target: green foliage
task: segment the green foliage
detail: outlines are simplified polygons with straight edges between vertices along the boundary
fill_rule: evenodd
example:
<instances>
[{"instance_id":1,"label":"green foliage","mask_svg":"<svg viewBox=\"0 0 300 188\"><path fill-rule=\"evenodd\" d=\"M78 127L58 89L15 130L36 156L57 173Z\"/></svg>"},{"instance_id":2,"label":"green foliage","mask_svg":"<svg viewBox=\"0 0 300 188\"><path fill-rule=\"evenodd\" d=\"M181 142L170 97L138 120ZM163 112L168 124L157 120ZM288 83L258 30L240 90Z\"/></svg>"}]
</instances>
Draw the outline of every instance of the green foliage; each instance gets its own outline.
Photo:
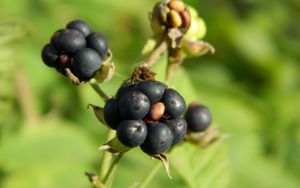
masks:
<instances>
[{"instance_id":1,"label":"green foliage","mask_svg":"<svg viewBox=\"0 0 300 188\"><path fill-rule=\"evenodd\" d=\"M300 28L298 21L300 14L300 3L294 0L278 1L257 0L203 1L187 0L205 21L208 30L206 40L216 47L216 54L187 60L169 85L179 90L189 102L195 100L206 104L213 113L215 123L221 128L222 132L230 134L230 138L210 148L199 150L187 143L170 152L172 180L168 179L161 168L148 187L260 187L265 188L300 187L300 119L298 114L300 106L299 70ZM113 53L117 74L110 82L103 84L103 88L111 97L116 91L118 86L129 76L132 69L140 59L140 52L147 39L151 34L147 18L150 8L156 1L133 0L129 2L120 0L86 1L53 0L17 1L1 0L0 5L0 145L0 187L90 187L89 183L83 175L85 171L98 171L97 148L104 142L106 130L86 107L89 102L101 106L104 104L87 85L76 87L70 84L68 80L43 65L39 55L42 45L46 43L53 32L67 23L72 18L83 18L107 37ZM115 187L128 187L135 182L141 182L155 162L137 150L133 150L122 159L120 169L117 173ZM29 121L22 102L19 95L25 92L15 85L15 78L17 69L23 71L22 80L28 80L26 87L31 92L28 97L29 105L37 121ZM165 56L154 67L159 80L164 80Z\"/></svg>"}]
</instances>

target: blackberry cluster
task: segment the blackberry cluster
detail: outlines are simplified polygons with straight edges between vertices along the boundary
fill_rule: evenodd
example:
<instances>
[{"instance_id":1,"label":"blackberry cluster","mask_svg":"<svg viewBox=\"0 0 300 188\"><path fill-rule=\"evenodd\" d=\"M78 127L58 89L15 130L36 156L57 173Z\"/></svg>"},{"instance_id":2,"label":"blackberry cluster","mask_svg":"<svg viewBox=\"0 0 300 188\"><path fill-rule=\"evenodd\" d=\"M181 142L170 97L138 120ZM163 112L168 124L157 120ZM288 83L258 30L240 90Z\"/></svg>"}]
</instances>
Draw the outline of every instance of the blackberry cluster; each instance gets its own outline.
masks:
<instances>
[{"instance_id":1,"label":"blackberry cluster","mask_svg":"<svg viewBox=\"0 0 300 188\"><path fill-rule=\"evenodd\" d=\"M208 108L205 106L201 104L195 102L191 102L193 103L190 103L187 110L185 114L185 119L187 123L188 131L193 132L202 132L206 130L210 125L212 121L212 116Z\"/></svg>"},{"instance_id":2,"label":"blackberry cluster","mask_svg":"<svg viewBox=\"0 0 300 188\"><path fill-rule=\"evenodd\" d=\"M85 22L81 20L73 20L67 24L65 29L60 29L53 34L49 43L45 45L42 51L42 59L45 64L50 67L56 68L56 70L66 76L66 68L70 69L73 75L74 75L81 81L87 81L91 79L94 75L101 67L103 62L106 58L108 54L108 44L106 40L102 34L98 32L92 32L90 26Z\"/></svg>"},{"instance_id":3,"label":"blackberry cluster","mask_svg":"<svg viewBox=\"0 0 300 188\"><path fill-rule=\"evenodd\" d=\"M106 122L109 127L116 130L117 136L120 142L126 146L131 147L139 146L146 153L150 155L157 155L165 152L178 143L184 138L187 130L187 125L185 119L181 117L185 111L186 105L184 98L175 90L167 87L166 85L160 82L152 80L148 80L133 84L128 84L120 87L115 97L110 99L105 105L104 110L104 117Z\"/></svg>"}]
</instances>

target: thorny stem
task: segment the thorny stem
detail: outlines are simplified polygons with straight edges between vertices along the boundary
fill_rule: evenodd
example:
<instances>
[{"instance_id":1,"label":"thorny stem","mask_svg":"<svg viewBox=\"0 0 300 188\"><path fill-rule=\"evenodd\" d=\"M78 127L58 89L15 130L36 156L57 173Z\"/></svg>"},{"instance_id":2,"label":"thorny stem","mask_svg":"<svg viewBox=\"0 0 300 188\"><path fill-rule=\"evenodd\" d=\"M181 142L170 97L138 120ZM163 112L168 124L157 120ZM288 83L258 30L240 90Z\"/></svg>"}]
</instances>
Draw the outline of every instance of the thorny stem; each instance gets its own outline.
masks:
<instances>
[{"instance_id":1,"label":"thorny stem","mask_svg":"<svg viewBox=\"0 0 300 188\"><path fill-rule=\"evenodd\" d=\"M161 167L161 163L159 162L157 162L150 171L149 173L139 186L139 188L146 188L151 181L154 177L160 168Z\"/></svg>"},{"instance_id":2,"label":"thorny stem","mask_svg":"<svg viewBox=\"0 0 300 188\"><path fill-rule=\"evenodd\" d=\"M119 162L123 155L124 154L120 154L114 157L109 169L103 181L104 184L106 184L104 185L108 187L109 183L110 185L112 181L115 174L116 170L118 166L118 162Z\"/></svg>"},{"instance_id":3,"label":"thorny stem","mask_svg":"<svg viewBox=\"0 0 300 188\"><path fill-rule=\"evenodd\" d=\"M92 87L99 95L106 103L109 99L108 95L101 89L96 80L92 79L90 82L90 84Z\"/></svg>"}]
</instances>

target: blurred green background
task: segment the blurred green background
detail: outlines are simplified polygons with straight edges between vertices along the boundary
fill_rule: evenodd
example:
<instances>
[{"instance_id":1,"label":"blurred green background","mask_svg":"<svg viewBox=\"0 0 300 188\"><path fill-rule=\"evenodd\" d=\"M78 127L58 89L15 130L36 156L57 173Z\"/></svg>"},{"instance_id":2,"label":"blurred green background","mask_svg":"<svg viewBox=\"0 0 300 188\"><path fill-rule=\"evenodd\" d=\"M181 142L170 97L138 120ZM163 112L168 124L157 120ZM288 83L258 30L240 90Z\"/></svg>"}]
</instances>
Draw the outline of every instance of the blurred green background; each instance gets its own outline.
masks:
<instances>
[{"instance_id":1,"label":"blurred green background","mask_svg":"<svg viewBox=\"0 0 300 188\"><path fill-rule=\"evenodd\" d=\"M188 0L187 3L194 6L207 23L208 33L204 40L213 44L216 49L216 54L187 60L170 85L181 92L188 102L195 100L206 104L213 113L214 121L224 133L231 134L230 138L205 150L198 149L188 144L178 147L170 153L173 180L169 180L161 168L149 187L242 188L296 188L300 187L300 44L300 0L234 0L220 1ZM88 85L74 86L65 78L43 65L40 56L41 49L49 40L54 31L65 26L70 19L79 18L86 20L95 31L100 31L107 37L110 47L114 54L114 61L117 67L117 74L111 82L103 84L104 90L113 95L119 86L140 59L140 52L145 42L151 33L148 23L148 14L156 0L73 0L0 0L0 7L0 188L58 188L91 187L83 172L98 172L101 152L96 149L105 141L106 128L98 122L91 111L86 108L88 103L103 105L103 103ZM123 158L113 187L128 187L135 182L141 182L156 162L145 155L138 149L134 149ZM164 57L156 67L158 78L162 78L164 63Z\"/></svg>"}]
</instances>

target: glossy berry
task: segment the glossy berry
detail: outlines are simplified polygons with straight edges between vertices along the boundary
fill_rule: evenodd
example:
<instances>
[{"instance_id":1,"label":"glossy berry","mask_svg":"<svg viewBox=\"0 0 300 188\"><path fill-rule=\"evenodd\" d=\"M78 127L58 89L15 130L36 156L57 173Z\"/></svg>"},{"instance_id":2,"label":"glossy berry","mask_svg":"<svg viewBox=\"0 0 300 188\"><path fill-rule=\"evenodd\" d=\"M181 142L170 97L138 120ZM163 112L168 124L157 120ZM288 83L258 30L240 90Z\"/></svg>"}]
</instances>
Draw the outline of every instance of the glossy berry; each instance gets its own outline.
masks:
<instances>
[{"instance_id":1,"label":"glossy berry","mask_svg":"<svg viewBox=\"0 0 300 188\"><path fill-rule=\"evenodd\" d=\"M60 53L72 54L79 50L80 49L84 48L86 45L86 41L83 34L75 30L74 30L67 29L62 31L57 35L57 39L55 41L55 45Z\"/></svg>"},{"instance_id":2,"label":"glossy berry","mask_svg":"<svg viewBox=\"0 0 300 188\"><path fill-rule=\"evenodd\" d=\"M192 103L189 106L185 115L185 118L187 122L188 130L192 131L193 132L199 132L203 131L207 129L211 123L212 119L212 116L207 107L203 105Z\"/></svg>"},{"instance_id":3,"label":"glossy berry","mask_svg":"<svg viewBox=\"0 0 300 188\"><path fill-rule=\"evenodd\" d=\"M141 145L141 149L146 153L150 155L155 155L163 153L167 151L171 147L173 140L173 135L171 131L168 127L168 126L162 123L152 123L148 125L147 124L148 131L147 136L144 143Z\"/></svg>"},{"instance_id":4,"label":"glossy berry","mask_svg":"<svg viewBox=\"0 0 300 188\"><path fill-rule=\"evenodd\" d=\"M89 34L86 39L87 47L94 49L101 57L103 60L107 56L108 50L108 45L106 39L105 40L104 36L97 32L96 32Z\"/></svg>"},{"instance_id":5,"label":"glossy berry","mask_svg":"<svg viewBox=\"0 0 300 188\"><path fill-rule=\"evenodd\" d=\"M142 92L138 91L131 91L126 93L120 98L119 105L119 109L121 116L125 119L143 119L147 114L150 108L150 103L148 98Z\"/></svg>"},{"instance_id":6,"label":"glossy berry","mask_svg":"<svg viewBox=\"0 0 300 188\"><path fill-rule=\"evenodd\" d=\"M81 20L74 20L70 22L69 22L66 27L67 29L71 29L76 30L80 32L86 37L91 33L91 29L89 25L85 22Z\"/></svg>"},{"instance_id":7,"label":"glossy berry","mask_svg":"<svg viewBox=\"0 0 300 188\"><path fill-rule=\"evenodd\" d=\"M164 104L166 108L166 115L170 116L172 118L177 118L181 116L185 110L186 106L186 104L184 98L176 91L172 89L166 89L163 96L162 101Z\"/></svg>"},{"instance_id":8,"label":"glossy berry","mask_svg":"<svg viewBox=\"0 0 300 188\"><path fill-rule=\"evenodd\" d=\"M84 48L75 53L75 54L73 58L72 67L72 69L77 77L84 80L88 80L93 77L94 73L101 68L102 64L102 61L99 55L93 50L88 48Z\"/></svg>"},{"instance_id":9,"label":"glossy berry","mask_svg":"<svg viewBox=\"0 0 300 188\"><path fill-rule=\"evenodd\" d=\"M104 113L103 111L104 118L108 126L113 129L117 129L118 124L120 123L122 119L119 112L119 105L118 107L119 101L117 99L113 98L110 98L106 103L104 107Z\"/></svg>"},{"instance_id":10,"label":"glossy berry","mask_svg":"<svg viewBox=\"0 0 300 188\"><path fill-rule=\"evenodd\" d=\"M173 119L166 123L168 127L169 127L173 134L173 141L172 145L175 145L184 139L184 137L187 131L187 125L186 120L182 118L177 118L179 119Z\"/></svg>"},{"instance_id":11,"label":"glossy berry","mask_svg":"<svg viewBox=\"0 0 300 188\"><path fill-rule=\"evenodd\" d=\"M122 85L118 90L116 96L117 98L121 98L124 94L130 91L134 91L136 86L135 84L124 84L126 85Z\"/></svg>"},{"instance_id":12,"label":"glossy berry","mask_svg":"<svg viewBox=\"0 0 300 188\"><path fill-rule=\"evenodd\" d=\"M66 29L60 29L55 32L54 33L51 38L51 43L52 45L56 47L55 44L56 46L57 37L58 39L59 34L65 30Z\"/></svg>"},{"instance_id":13,"label":"glossy berry","mask_svg":"<svg viewBox=\"0 0 300 188\"><path fill-rule=\"evenodd\" d=\"M140 145L144 142L147 135L147 128L144 122L140 120L124 120L118 125L117 132L117 137L122 144L129 147L135 147Z\"/></svg>"},{"instance_id":14,"label":"glossy berry","mask_svg":"<svg viewBox=\"0 0 300 188\"><path fill-rule=\"evenodd\" d=\"M42 54L41 54L43 62L48 66L51 67L57 67L58 63L58 59L59 55L57 51L53 45L49 44L48 44L46 45L45 45L42 51Z\"/></svg>"},{"instance_id":15,"label":"glossy berry","mask_svg":"<svg viewBox=\"0 0 300 188\"><path fill-rule=\"evenodd\" d=\"M147 81L140 82L137 86L137 90L138 90L144 93L149 99L151 104L153 104L161 100L164 94L165 89L166 87L163 83L153 80L145 80Z\"/></svg>"}]
</instances>

